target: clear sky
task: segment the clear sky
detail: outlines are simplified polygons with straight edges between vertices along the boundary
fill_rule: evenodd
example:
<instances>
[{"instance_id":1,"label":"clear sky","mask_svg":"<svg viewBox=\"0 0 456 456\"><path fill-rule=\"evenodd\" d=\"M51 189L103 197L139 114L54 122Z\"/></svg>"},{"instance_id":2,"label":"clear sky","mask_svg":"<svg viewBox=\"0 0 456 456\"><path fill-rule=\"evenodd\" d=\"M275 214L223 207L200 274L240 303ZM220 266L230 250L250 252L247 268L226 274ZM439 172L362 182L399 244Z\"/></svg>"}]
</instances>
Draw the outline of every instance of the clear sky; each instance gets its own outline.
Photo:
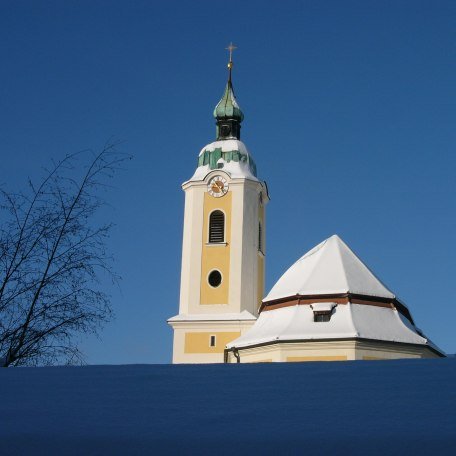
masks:
<instances>
[{"instance_id":1,"label":"clear sky","mask_svg":"<svg viewBox=\"0 0 456 456\"><path fill-rule=\"evenodd\" d=\"M168 363L171 359L172 333L165 320L178 312L179 285L184 194L179 186L193 174L199 149L214 140L215 129L212 111L222 94L226 80L226 45L232 40L237 46L233 78L236 95L245 115L242 138L257 162L259 176L267 181L272 198L267 211L267 290L302 253L336 232L409 307L418 326L447 352L456 353L455 321L456 246L455 159L456 132L455 53L456 1L234 1L34 1L0 0L0 98L0 183L13 190L24 187L28 176L36 180L50 160L86 148L99 148L111 137L124 141L123 150L135 156L107 196L110 206L99 216L116 224L108 245L116 260L116 270L123 278L120 290L110 289L116 318L100 335L82 342L89 363Z\"/></svg>"}]
</instances>

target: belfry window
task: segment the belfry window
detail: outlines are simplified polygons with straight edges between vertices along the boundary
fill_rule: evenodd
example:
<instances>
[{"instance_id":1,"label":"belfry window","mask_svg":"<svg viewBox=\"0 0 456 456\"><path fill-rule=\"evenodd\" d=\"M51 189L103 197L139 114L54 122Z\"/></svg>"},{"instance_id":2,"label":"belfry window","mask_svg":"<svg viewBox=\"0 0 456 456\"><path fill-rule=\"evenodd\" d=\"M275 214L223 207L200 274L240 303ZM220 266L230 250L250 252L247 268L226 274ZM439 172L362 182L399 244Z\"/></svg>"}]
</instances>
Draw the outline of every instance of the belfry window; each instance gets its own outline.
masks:
<instances>
[{"instance_id":1,"label":"belfry window","mask_svg":"<svg viewBox=\"0 0 456 456\"><path fill-rule=\"evenodd\" d=\"M209 221L209 243L223 243L225 239L225 217L223 212L219 210L215 210L210 214Z\"/></svg>"}]
</instances>

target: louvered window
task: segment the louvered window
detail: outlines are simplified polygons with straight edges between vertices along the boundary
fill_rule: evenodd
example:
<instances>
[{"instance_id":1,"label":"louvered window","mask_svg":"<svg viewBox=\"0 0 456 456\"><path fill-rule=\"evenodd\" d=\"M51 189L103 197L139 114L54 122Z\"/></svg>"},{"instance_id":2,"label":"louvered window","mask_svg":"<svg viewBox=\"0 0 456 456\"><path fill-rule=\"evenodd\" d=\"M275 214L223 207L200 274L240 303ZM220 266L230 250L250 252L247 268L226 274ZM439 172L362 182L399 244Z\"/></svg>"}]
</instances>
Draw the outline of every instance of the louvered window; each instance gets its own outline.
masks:
<instances>
[{"instance_id":1,"label":"louvered window","mask_svg":"<svg viewBox=\"0 0 456 456\"><path fill-rule=\"evenodd\" d=\"M217 210L210 213L209 226L209 243L220 243L224 242L224 238L225 218L223 212Z\"/></svg>"}]
</instances>

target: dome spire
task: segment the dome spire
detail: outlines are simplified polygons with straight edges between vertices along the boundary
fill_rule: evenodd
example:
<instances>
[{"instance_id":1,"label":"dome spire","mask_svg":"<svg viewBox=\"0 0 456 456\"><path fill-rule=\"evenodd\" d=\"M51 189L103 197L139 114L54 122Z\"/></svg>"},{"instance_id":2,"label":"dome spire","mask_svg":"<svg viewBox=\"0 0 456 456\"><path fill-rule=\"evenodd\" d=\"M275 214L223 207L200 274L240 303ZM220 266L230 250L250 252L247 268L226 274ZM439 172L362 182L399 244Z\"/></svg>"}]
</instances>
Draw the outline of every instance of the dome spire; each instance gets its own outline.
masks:
<instances>
[{"instance_id":1,"label":"dome spire","mask_svg":"<svg viewBox=\"0 0 456 456\"><path fill-rule=\"evenodd\" d=\"M229 70L229 74L228 81L231 82L232 76L232 69L233 65L232 56L233 51L238 48L236 46L235 47L231 41L229 45L227 48L224 48L229 51L229 61L227 66Z\"/></svg>"},{"instance_id":2,"label":"dome spire","mask_svg":"<svg viewBox=\"0 0 456 456\"><path fill-rule=\"evenodd\" d=\"M232 73L233 63L232 56L233 52L237 47L230 43L226 49L229 51L229 61L227 65L228 69L228 79L223 96L217 105L214 110L214 116L216 119L216 132L217 140L234 139L240 139L240 133L241 123L244 117L244 116L236 100L232 83Z\"/></svg>"}]
</instances>

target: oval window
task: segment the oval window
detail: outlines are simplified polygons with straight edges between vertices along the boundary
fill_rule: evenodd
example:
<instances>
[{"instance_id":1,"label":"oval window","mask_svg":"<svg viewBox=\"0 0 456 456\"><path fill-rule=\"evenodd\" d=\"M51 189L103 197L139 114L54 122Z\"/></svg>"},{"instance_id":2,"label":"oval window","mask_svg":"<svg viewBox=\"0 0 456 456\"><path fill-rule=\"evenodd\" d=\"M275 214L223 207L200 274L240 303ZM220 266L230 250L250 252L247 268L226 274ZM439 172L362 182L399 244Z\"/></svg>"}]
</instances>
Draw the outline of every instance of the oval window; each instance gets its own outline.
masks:
<instances>
[{"instance_id":1,"label":"oval window","mask_svg":"<svg viewBox=\"0 0 456 456\"><path fill-rule=\"evenodd\" d=\"M217 287L221 284L222 278L220 271L214 270L209 274L208 279L209 284L213 287Z\"/></svg>"}]
</instances>

